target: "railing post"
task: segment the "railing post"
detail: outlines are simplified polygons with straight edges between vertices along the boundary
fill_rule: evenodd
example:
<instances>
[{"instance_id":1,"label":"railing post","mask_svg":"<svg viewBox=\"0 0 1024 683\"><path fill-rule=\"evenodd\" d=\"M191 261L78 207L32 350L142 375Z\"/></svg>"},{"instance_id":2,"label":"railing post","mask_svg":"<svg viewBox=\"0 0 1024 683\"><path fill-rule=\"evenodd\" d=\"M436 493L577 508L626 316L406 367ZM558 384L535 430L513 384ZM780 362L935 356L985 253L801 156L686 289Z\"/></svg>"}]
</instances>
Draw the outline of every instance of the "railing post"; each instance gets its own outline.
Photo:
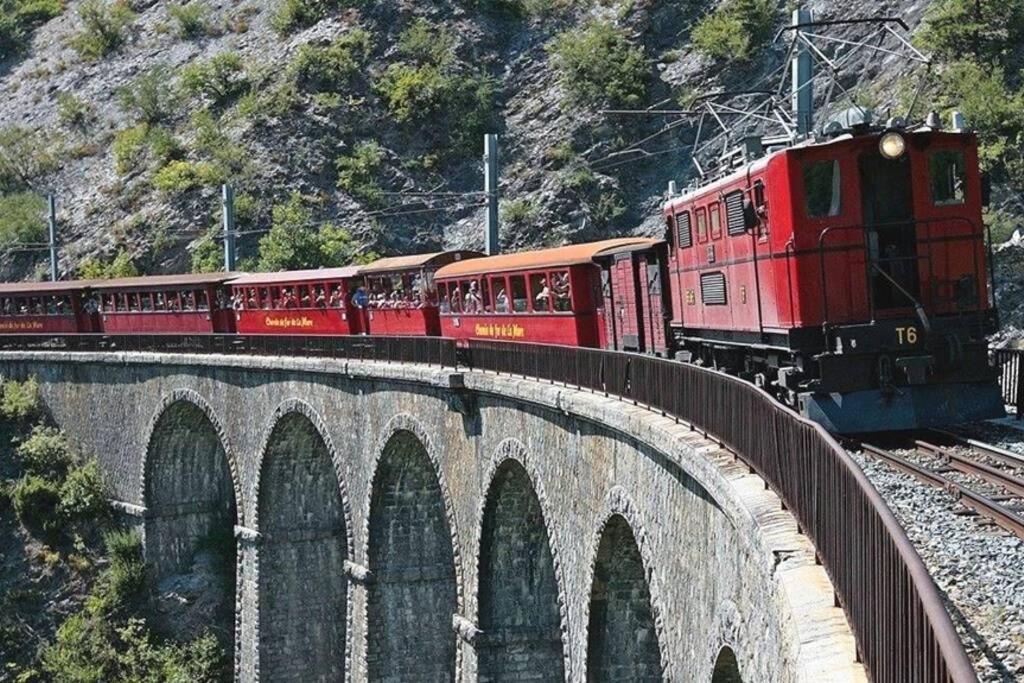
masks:
<instances>
[{"instance_id":1,"label":"railing post","mask_svg":"<svg viewBox=\"0 0 1024 683\"><path fill-rule=\"evenodd\" d=\"M1018 350L1015 354L1015 361L1016 395L1016 408L1018 420L1024 420L1024 366L1024 350Z\"/></svg>"}]
</instances>

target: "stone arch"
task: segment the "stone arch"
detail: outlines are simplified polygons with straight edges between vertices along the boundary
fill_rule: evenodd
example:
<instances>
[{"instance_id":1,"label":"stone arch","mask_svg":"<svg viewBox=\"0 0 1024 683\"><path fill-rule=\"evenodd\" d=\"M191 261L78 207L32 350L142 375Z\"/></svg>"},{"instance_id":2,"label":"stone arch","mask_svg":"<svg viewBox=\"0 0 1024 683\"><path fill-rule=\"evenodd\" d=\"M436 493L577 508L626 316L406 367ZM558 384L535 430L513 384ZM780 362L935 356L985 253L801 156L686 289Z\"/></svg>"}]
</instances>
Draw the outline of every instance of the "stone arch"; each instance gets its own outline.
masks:
<instances>
[{"instance_id":1,"label":"stone arch","mask_svg":"<svg viewBox=\"0 0 1024 683\"><path fill-rule=\"evenodd\" d=\"M289 401L278 408L262 449L255 517L259 525L258 619L259 625L259 670L261 678L277 681L342 681L347 667L346 653L350 622L348 592L344 563L350 555L350 520L344 500L343 480L338 477L336 454L316 413L304 402Z\"/></svg>"},{"instance_id":2,"label":"stone arch","mask_svg":"<svg viewBox=\"0 0 1024 683\"><path fill-rule=\"evenodd\" d=\"M742 683L742 681L736 656L732 648L728 646L723 646L719 652L716 658L711 679L711 683Z\"/></svg>"},{"instance_id":3,"label":"stone arch","mask_svg":"<svg viewBox=\"0 0 1024 683\"><path fill-rule=\"evenodd\" d=\"M452 621L461 604L461 583L459 579L457 538L451 504L440 468L424 430L411 416L400 415L389 422L375 467L367 514L368 566L372 576L367 597L367 663L369 680L415 682L454 681L458 668L458 650Z\"/></svg>"},{"instance_id":4,"label":"stone arch","mask_svg":"<svg viewBox=\"0 0 1024 683\"><path fill-rule=\"evenodd\" d=\"M564 602L562 598L558 567L537 489L523 463L512 455L525 455L525 449L518 441L508 440L499 446L498 453L505 456L488 477L489 485L482 508L480 530L478 626L483 633L476 642L479 681L508 681L534 679L565 680Z\"/></svg>"},{"instance_id":5,"label":"stone arch","mask_svg":"<svg viewBox=\"0 0 1024 683\"><path fill-rule=\"evenodd\" d=\"M630 681L664 681L665 665L669 660L664 648L665 642L658 605L654 597L649 560L646 556L642 527L637 524L635 509L622 490L615 486L610 495L610 511L595 538L595 555L593 560L587 636L587 681Z\"/></svg>"},{"instance_id":6,"label":"stone arch","mask_svg":"<svg viewBox=\"0 0 1024 683\"><path fill-rule=\"evenodd\" d=\"M144 522L144 545L147 562L151 565L159 593L168 590L186 594L198 585L206 586L197 598L212 594L219 598L216 604L206 607L213 617L200 625L213 631L225 648L232 649L237 626L235 609L238 574L237 551L233 529L238 520L240 491L233 458L221 423L204 399L192 390L177 390L164 399L151 422L140 479L140 498L146 510ZM178 581L182 574L192 574L191 580ZM219 590L209 590L208 584L215 584Z\"/></svg>"}]
</instances>

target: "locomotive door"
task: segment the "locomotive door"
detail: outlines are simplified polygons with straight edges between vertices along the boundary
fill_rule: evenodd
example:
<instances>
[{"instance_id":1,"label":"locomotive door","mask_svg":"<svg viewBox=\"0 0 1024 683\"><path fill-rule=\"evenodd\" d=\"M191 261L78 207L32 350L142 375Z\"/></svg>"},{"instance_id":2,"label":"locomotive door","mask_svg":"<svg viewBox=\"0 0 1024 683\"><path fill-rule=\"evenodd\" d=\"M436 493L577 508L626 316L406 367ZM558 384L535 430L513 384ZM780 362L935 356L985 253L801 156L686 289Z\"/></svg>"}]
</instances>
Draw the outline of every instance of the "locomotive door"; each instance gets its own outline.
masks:
<instances>
[{"instance_id":1,"label":"locomotive door","mask_svg":"<svg viewBox=\"0 0 1024 683\"><path fill-rule=\"evenodd\" d=\"M913 206L911 168L908 154L891 161L875 153L864 155L860 160L860 172L862 205L868 248L868 257L872 269L870 275L870 292L873 308L878 309L906 308L915 304L920 292L916 228L913 218Z\"/></svg>"},{"instance_id":2,"label":"locomotive door","mask_svg":"<svg viewBox=\"0 0 1024 683\"><path fill-rule=\"evenodd\" d=\"M615 350L636 351L642 350L644 332L642 318L642 304L639 294L640 288L633 253L614 254L608 267L605 306L608 335L608 347Z\"/></svg>"}]
</instances>

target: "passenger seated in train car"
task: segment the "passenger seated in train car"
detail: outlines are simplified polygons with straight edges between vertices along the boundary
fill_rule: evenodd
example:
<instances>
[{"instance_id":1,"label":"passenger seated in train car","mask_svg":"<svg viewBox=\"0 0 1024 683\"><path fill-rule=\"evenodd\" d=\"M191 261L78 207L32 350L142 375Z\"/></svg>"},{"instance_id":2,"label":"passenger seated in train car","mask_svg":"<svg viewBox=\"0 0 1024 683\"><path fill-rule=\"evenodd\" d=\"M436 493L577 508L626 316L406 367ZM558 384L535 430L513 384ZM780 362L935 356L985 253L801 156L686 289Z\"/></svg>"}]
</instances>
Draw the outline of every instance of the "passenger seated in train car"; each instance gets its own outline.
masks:
<instances>
[{"instance_id":1,"label":"passenger seated in train car","mask_svg":"<svg viewBox=\"0 0 1024 683\"><path fill-rule=\"evenodd\" d=\"M471 282L466 285L466 290L463 307L464 312L468 314L481 312L481 299L476 280Z\"/></svg>"},{"instance_id":2,"label":"passenger seated in train car","mask_svg":"<svg viewBox=\"0 0 1024 683\"><path fill-rule=\"evenodd\" d=\"M495 311L499 313L508 313L508 297L505 291L504 287L499 287L498 291L495 297Z\"/></svg>"},{"instance_id":3,"label":"passenger seated in train car","mask_svg":"<svg viewBox=\"0 0 1024 683\"><path fill-rule=\"evenodd\" d=\"M327 298L324 289L321 285L316 288L314 302L315 307L323 309L327 307Z\"/></svg>"},{"instance_id":4,"label":"passenger seated in train car","mask_svg":"<svg viewBox=\"0 0 1024 683\"><path fill-rule=\"evenodd\" d=\"M534 275L534 280L531 284L533 289L537 292L534 298L534 312L546 312L549 310L551 293L545 277Z\"/></svg>"}]
</instances>

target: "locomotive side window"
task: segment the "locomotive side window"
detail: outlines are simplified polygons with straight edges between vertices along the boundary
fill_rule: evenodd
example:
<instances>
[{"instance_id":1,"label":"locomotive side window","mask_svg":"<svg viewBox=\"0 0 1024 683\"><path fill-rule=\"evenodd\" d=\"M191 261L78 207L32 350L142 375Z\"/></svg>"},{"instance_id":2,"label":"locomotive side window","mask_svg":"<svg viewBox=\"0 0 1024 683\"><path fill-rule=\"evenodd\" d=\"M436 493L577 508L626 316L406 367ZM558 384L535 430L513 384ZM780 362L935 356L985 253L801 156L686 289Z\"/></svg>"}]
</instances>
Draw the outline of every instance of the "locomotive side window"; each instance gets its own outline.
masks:
<instances>
[{"instance_id":1,"label":"locomotive side window","mask_svg":"<svg viewBox=\"0 0 1024 683\"><path fill-rule=\"evenodd\" d=\"M675 221L677 229L677 244L679 248L688 248L692 246L693 242L693 238L691 226L690 211L683 211L675 215Z\"/></svg>"},{"instance_id":2,"label":"locomotive side window","mask_svg":"<svg viewBox=\"0 0 1024 683\"><path fill-rule=\"evenodd\" d=\"M711 235L712 239L719 239L722 235L722 227L721 222L720 207L718 203L716 203L710 206L709 210L711 229Z\"/></svg>"},{"instance_id":3,"label":"locomotive side window","mask_svg":"<svg viewBox=\"0 0 1024 683\"><path fill-rule=\"evenodd\" d=\"M740 235L745 234L746 230L743 207L744 205L743 191L735 191L725 196L727 230L729 235Z\"/></svg>"},{"instance_id":4,"label":"locomotive side window","mask_svg":"<svg viewBox=\"0 0 1024 683\"><path fill-rule=\"evenodd\" d=\"M839 216L841 209L841 191L839 162L835 160L805 162L803 169L804 188L807 214L808 218L817 218Z\"/></svg>"},{"instance_id":5,"label":"locomotive side window","mask_svg":"<svg viewBox=\"0 0 1024 683\"><path fill-rule=\"evenodd\" d=\"M698 242L702 243L707 241L707 226L705 209L701 208L696 210L696 214L697 234Z\"/></svg>"},{"instance_id":6,"label":"locomotive side window","mask_svg":"<svg viewBox=\"0 0 1024 683\"><path fill-rule=\"evenodd\" d=\"M956 205L965 203L965 164L963 152L958 150L937 151L930 157L930 168L932 191L932 197L934 205Z\"/></svg>"}]
</instances>

